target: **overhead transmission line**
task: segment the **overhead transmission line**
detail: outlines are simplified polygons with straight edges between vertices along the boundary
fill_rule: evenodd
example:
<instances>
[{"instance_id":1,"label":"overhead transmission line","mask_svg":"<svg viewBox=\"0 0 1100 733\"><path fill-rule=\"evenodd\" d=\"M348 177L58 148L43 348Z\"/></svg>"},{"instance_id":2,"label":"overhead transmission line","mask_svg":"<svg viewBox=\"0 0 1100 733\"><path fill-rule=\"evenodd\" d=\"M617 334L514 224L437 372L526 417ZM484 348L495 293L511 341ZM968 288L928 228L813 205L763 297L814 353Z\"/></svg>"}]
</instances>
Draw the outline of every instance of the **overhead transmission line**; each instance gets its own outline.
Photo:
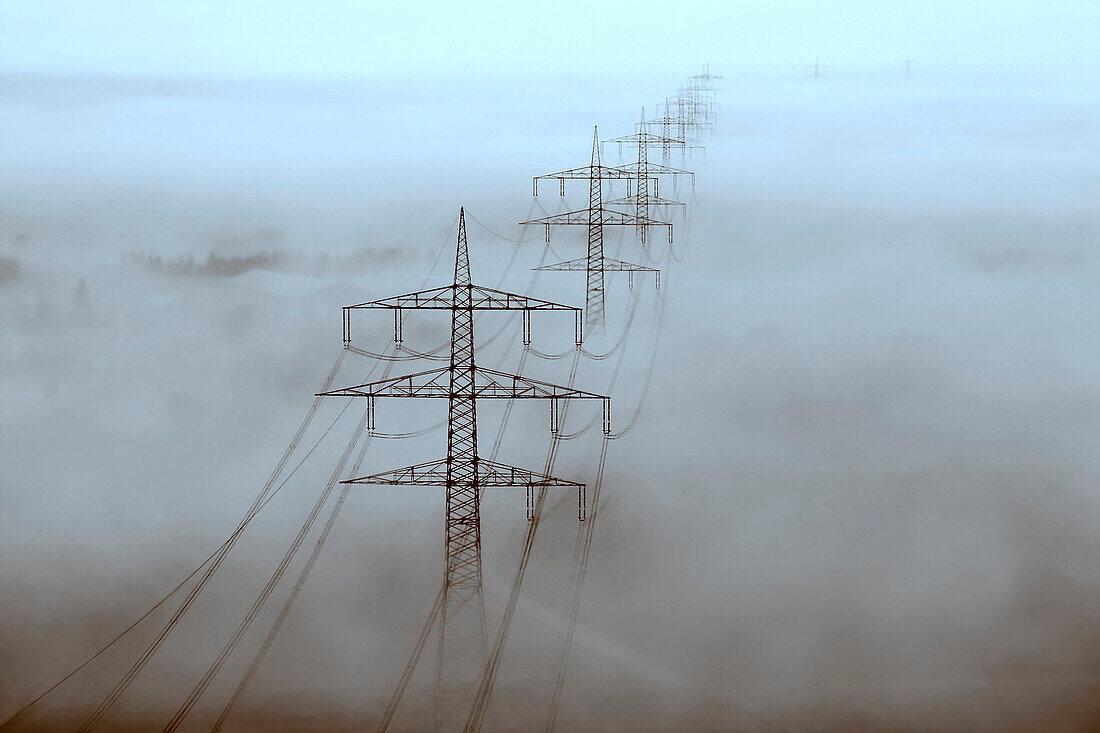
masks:
<instances>
[{"instance_id":1,"label":"overhead transmission line","mask_svg":"<svg viewBox=\"0 0 1100 733\"><path fill-rule=\"evenodd\" d=\"M529 527L513 586L509 598L509 603L498 634L498 639L484 673L483 678L465 727L465 733L475 733L481 729L499 663L502 648L507 638L516 599L523 581L531 547L544 503L545 491L540 491L532 523ZM651 382L667 298L667 290L661 301L653 349L643 390L633 416L625 429L616 434L607 434L602 444L597 480L602 489L603 472L606 462L606 449L608 440L625 436L633 426L641 411ZM571 608L570 619L567 628L568 644L563 644L562 658L559 663L559 674L560 682L556 682L549 728L553 728L561 693L559 686L564 684L565 661L572 638L572 630L575 626L576 610ZM575 606L579 609L580 587L584 577L582 572L578 577L575 593ZM586 571L588 555L584 547L590 547L591 540L581 546L581 560ZM586 534L594 531L591 525L583 530ZM675 256L671 248L668 256Z\"/></svg>"},{"instance_id":2,"label":"overhead transmission line","mask_svg":"<svg viewBox=\"0 0 1100 733\"><path fill-rule=\"evenodd\" d=\"M271 477L234 533L222 546L164 598L99 652L76 669L18 712L8 722L12 720L69 678L78 672L146 618L167 600L205 567L206 571L198 584L191 591L181 607L176 612L154 642L148 648L117 685L112 690L80 730L87 730L98 721L117 700L141 670L159 646L211 577L234 545L241 532L254 515L267 504L279 489L271 490L274 482L284 469L287 461L316 413L319 401L319 397L314 402L291 444L277 466ZM174 730L179 724L197 700L225 660L235 647L247 625L251 623L263 602L281 577L290 559L297 550L320 510L331 492L333 486L344 466L354 446L361 434L366 419L360 421L354 437L339 465L337 471L319 500L292 546L292 550L280 565L264 592L254 608L242 623L243 628L240 627L223 652L196 689L173 718L166 730ZM489 681L487 685L483 683L482 687L479 691L479 696L471 713L470 720L474 719L476 713L478 728L483 719L488 702L488 697L492 687L492 680L499 662L501 652L506 639L511 617L514 612L516 599L533 542L534 534L545 500L545 487L541 487L539 493L534 519L528 533L528 540L525 544L521 559L521 565L517 575L517 581L514 585L506 615L506 623L503 624L486 671L486 677ZM329 520L326 525L311 557L292 593L292 597L287 603L276 624L257 657L256 665L261 660L278 630L285 616L298 593L324 542L347 493L345 489L338 501ZM561 440L566 440L576 436L588 429L586 427L576 434L555 434L551 441L547 459L547 471L551 467L556 457L558 446ZM584 352L585 356L595 359L607 358L622 346L623 342L633 320L634 308L637 304L637 298L635 298L627 325L623 335L619 339L618 343L605 354L599 355ZM225 710L223 716L217 724L218 728L239 696L239 692L243 690L256 670L250 667L250 672L242 682L237 692ZM344 357L344 353L342 351L326 381L323 391L327 390ZM439 426L432 426L423 430L405 434L381 435L376 437L410 437L427 433ZM598 471L598 481L602 482L602 476L606 455L606 439L602 444L600 465ZM583 352L579 348L575 355L570 374L570 386L575 378L578 361ZM475 218L476 223L498 238L518 243L529 240L521 239L515 240L499 235L481 222ZM508 409L500 427L494 447L494 456L503 436L506 423ZM425 283L429 280L442 254L442 247L425 279ZM434 355L430 353L421 355L415 354L410 354L410 358L430 358ZM377 355L359 350L364 356L368 356L386 359L385 355ZM505 271L505 275L516 257L516 250L513 250L512 257ZM489 340L486 345L507 329L507 325ZM524 352L521 358L521 369L527 355L527 351ZM368 437L368 443L365 443L359 460L361 460L369 441ZM406 360L403 358L395 358L391 357L388 361ZM539 274L535 273L532 279L532 285ZM561 418L564 423L565 411L563 408ZM640 405L635 412L635 420L640 409ZM419 645L421 651L423 646L423 640ZM647 377L646 389L648 389L649 381ZM652 362L650 368L650 376L652 373ZM627 431L622 431L618 438ZM620 353L619 366L622 361ZM544 248L543 257L547 254ZM512 399L507 406L511 407ZM541 205L535 202L541 210ZM644 401L644 392L641 400ZM285 485L286 481L278 487ZM437 611L431 615L437 615ZM396 701L400 701L399 695ZM616 377L618 370L616 366ZM654 349L656 352L656 343Z\"/></svg>"},{"instance_id":3,"label":"overhead transmission line","mask_svg":"<svg viewBox=\"0 0 1100 733\"><path fill-rule=\"evenodd\" d=\"M247 517L221 545L165 595L143 614L102 647L22 707L0 725L1 730L14 722L34 706L101 656L162 606L214 560L229 550L250 521L272 501L277 494L284 488L330 433L353 402L350 398L337 415L320 436L274 489L269 492L255 511L250 511ZM318 398L314 402L273 472L272 478L277 478L282 472L289 457L297 447L316 414ZM341 350L324 384L327 389L339 370L346 354ZM366 375L368 379L378 366L376 363Z\"/></svg>"},{"instance_id":4,"label":"overhead transmission line","mask_svg":"<svg viewBox=\"0 0 1100 733\"><path fill-rule=\"evenodd\" d=\"M300 547L339 479L367 424L367 419L365 413L360 419L351 439L329 479L280 562L248 612L207 671L164 728L164 733L171 733L177 729L205 691L263 607Z\"/></svg>"},{"instance_id":5,"label":"overhead transmission line","mask_svg":"<svg viewBox=\"0 0 1100 733\"><path fill-rule=\"evenodd\" d=\"M327 500L367 422L368 418L364 415L338 466L281 562L261 593L226 645L188 697L178 709L164 730L168 733L176 730L204 692L237 645L266 602L302 543ZM262 660L278 632L284 618L289 611L323 544L323 540L316 546L304 572L276 621L265 642L216 725L220 727ZM383 437L412 437L430 432L435 426L420 431ZM394 363L389 362L384 373L388 374ZM502 278L506 275L511 266L511 260ZM507 324L494 337L498 336L507 328ZM337 507L343 505L340 499Z\"/></svg>"},{"instance_id":6,"label":"overhead transmission line","mask_svg":"<svg viewBox=\"0 0 1100 733\"><path fill-rule=\"evenodd\" d=\"M163 605L201 571L240 533L236 531L174 587L143 614L97 651L54 683L0 724L0 730L6 727L59 687L81 671L107 651L144 621ZM308 451L265 499L253 517L266 507L297 472L331 431L353 402L349 401Z\"/></svg>"},{"instance_id":7,"label":"overhead transmission line","mask_svg":"<svg viewBox=\"0 0 1100 733\"><path fill-rule=\"evenodd\" d=\"M319 444L319 440L279 486L272 491L272 487L315 416L320 403L316 397L310 408L273 472L248 513L232 534L217 549L174 588L145 613L99 650L32 700L1 724L0 729L7 726L65 682L70 679L119 641L166 602L192 578L205 568L204 580L214 573L208 566L212 561L219 561L231 548L247 524L286 483ZM345 356L343 350L337 357L324 384L330 385L341 365ZM329 433L327 429L321 440Z\"/></svg>"},{"instance_id":8,"label":"overhead transmission line","mask_svg":"<svg viewBox=\"0 0 1100 733\"><path fill-rule=\"evenodd\" d=\"M220 731L222 727L258 670L288 616L334 525L341 509L353 485L344 484L340 494L289 596L286 600L260 648L256 653L248 669L219 715L211 731ZM350 473L354 476L358 474L373 439L379 435L369 433L363 443ZM388 364L381 377L386 378L392 369L392 364Z\"/></svg>"},{"instance_id":9,"label":"overhead transmission line","mask_svg":"<svg viewBox=\"0 0 1100 733\"><path fill-rule=\"evenodd\" d=\"M477 733L483 725L503 652L509 635L512 620L541 518L547 492L543 489L538 493L532 519L529 523L515 576L506 607L492 651L464 728L464 733ZM560 431L552 436L547 458L547 474L551 471L561 441L571 439L586 431L586 427L576 434L564 434ZM602 484L602 473L606 460L606 439L601 444L601 459L598 469L597 481ZM575 377L581 353L578 349L571 368L570 385ZM562 415L561 426L566 421ZM618 371L617 367L613 381Z\"/></svg>"},{"instance_id":10,"label":"overhead transmission line","mask_svg":"<svg viewBox=\"0 0 1100 733\"><path fill-rule=\"evenodd\" d=\"M464 729L468 733L479 730L487 711L493 684L510 628L511 619L514 614L518 599L518 595L530 556L539 524L547 491L545 486L539 488L533 513L528 525L515 578L500 626ZM552 473L560 442L559 434L553 433L551 438L543 473L548 475ZM572 363L567 384L571 389L575 380L581 354L578 349ZM560 424L564 425L569 403L563 404Z\"/></svg>"}]
</instances>

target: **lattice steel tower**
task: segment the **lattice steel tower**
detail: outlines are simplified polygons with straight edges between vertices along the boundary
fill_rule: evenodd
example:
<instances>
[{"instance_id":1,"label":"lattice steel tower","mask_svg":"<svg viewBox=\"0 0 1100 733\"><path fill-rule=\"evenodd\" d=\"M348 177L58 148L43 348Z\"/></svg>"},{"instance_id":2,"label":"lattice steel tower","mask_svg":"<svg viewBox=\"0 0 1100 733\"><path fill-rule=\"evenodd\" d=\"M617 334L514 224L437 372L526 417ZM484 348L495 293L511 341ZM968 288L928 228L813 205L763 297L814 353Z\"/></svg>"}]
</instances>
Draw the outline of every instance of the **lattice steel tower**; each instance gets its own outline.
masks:
<instances>
[{"instance_id":1,"label":"lattice steel tower","mask_svg":"<svg viewBox=\"0 0 1100 733\"><path fill-rule=\"evenodd\" d=\"M546 229L546 242L550 241L551 226L587 226L588 237L586 256L536 268L540 270L557 271L586 271L586 295L585 318L586 329L602 325L605 320L605 292L604 273L610 271L645 272L654 272L659 279L659 270L604 256L603 226L635 226L643 229L652 226L668 226L670 244L672 240L672 224L606 208L602 199L601 176L593 174L589 179L589 204L587 208L520 222L522 224L543 224ZM591 168L596 171L600 166L598 130L594 128L591 156Z\"/></svg>"},{"instance_id":2,"label":"lattice steel tower","mask_svg":"<svg viewBox=\"0 0 1100 733\"><path fill-rule=\"evenodd\" d=\"M556 431L559 400L577 398L603 400L605 433L610 430L610 400L605 396L475 366L474 312L484 310L523 311L523 343L529 343L531 312L543 310L574 312L578 346L580 341L579 308L474 285L471 281L464 211L460 212L454 284L344 308L344 343L351 341L351 311L359 309L393 309L396 341L401 341L401 312L404 308L450 310L452 319L450 360L446 367L325 392L327 396L366 397L367 425L372 431L377 397L444 398L448 400L447 456L443 459L352 479L344 483L431 486L445 487L445 565L434 697L435 727L446 730L461 726L488 656L482 588L480 502L482 489L497 486L526 486L529 519L534 505L534 488L549 486L573 487L578 490L578 518L585 518L584 484L479 458L477 442L477 400L487 398L506 399L545 399L551 403L551 431Z\"/></svg>"},{"instance_id":3,"label":"lattice steel tower","mask_svg":"<svg viewBox=\"0 0 1100 733\"><path fill-rule=\"evenodd\" d=\"M684 203L670 199L661 198L659 194L659 174L673 175L690 174L694 183L694 174L687 171L681 171L661 165L652 167L648 160L648 148L652 145L664 144L660 139L650 140L650 135L644 132L646 127L645 112L643 108L638 126L639 133L630 137L629 141L624 138L613 140L621 145L624 141L636 144L638 160L627 169L634 173L635 189L633 195L628 191L627 196L609 201L608 205L629 207L633 209L637 221L641 222L649 218L650 207L661 207L666 209L673 206L686 207ZM647 238L646 233L647 227L638 225L639 240L644 244ZM651 179L654 184L653 192L648 189Z\"/></svg>"},{"instance_id":4,"label":"lattice steel tower","mask_svg":"<svg viewBox=\"0 0 1100 733\"><path fill-rule=\"evenodd\" d=\"M662 116L649 121L647 125L657 127L662 131L662 136L674 135L685 141L684 150L702 148L696 142L702 139L703 133L711 131L712 123L708 120L699 119L702 108L679 95L674 98L666 96L665 103L656 105L663 110ZM667 159L668 153L663 149L662 153Z\"/></svg>"}]
</instances>

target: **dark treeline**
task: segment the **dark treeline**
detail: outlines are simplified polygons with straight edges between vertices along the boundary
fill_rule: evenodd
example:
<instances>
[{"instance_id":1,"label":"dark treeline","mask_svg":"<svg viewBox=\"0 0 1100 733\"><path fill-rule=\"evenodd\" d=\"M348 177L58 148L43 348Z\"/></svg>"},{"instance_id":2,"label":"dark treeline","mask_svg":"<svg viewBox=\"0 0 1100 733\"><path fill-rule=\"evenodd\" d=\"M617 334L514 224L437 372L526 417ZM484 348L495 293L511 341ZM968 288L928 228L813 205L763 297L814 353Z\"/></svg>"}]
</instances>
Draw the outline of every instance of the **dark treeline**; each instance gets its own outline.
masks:
<instances>
[{"instance_id":1,"label":"dark treeline","mask_svg":"<svg viewBox=\"0 0 1100 733\"><path fill-rule=\"evenodd\" d=\"M161 255L137 251L131 252L130 258L148 272L182 276L205 277L232 277L254 270L267 270L321 275L345 273L357 274L388 265L416 258L418 253L397 247L360 249L345 257L334 257L321 253L312 256L299 251L274 250L241 256L222 256L210 251L205 261L199 261L191 254L168 258Z\"/></svg>"},{"instance_id":2,"label":"dark treeline","mask_svg":"<svg viewBox=\"0 0 1100 733\"><path fill-rule=\"evenodd\" d=\"M12 258L6 257L0 257L0 285L3 285L20 281L21 271L18 261Z\"/></svg>"}]
</instances>

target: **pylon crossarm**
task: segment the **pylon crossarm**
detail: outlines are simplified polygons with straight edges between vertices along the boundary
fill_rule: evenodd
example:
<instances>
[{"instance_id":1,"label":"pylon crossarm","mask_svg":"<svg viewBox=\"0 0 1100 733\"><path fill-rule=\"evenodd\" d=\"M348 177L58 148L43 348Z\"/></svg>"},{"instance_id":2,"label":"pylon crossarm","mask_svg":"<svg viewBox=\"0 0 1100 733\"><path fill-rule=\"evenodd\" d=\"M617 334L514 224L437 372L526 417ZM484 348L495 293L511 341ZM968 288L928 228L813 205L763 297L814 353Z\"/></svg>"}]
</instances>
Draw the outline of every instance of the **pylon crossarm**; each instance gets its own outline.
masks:
<instances>
[{"instance_id":1,"label":"pylon crossarm","mask_svg":"<svg viewBox=\"0 0 1100 733\"><path fill-rule=\"evenodd\" d=\"M704 70L699 74L688 77L691 79L700 79L706 82L713 80L721 80L725 78L724 76L710 73L710 66L709 62L704 65Z\"/></svg>"},{"instance_id":2,"label":"pylon crossarm","mask_svg":"<svg viewBox=\"0 0 1100 733\"><path fill-rule=\"evenodd\" d=\"M449 285L440 287L424 290L372 301L365 302L344 307L345 310L356 309L387 308L445 308L450 309L453 305L454 298L453 293L455 285Z\"/></svg>"},{"instance_id":3,"label":"pylon crossarm","mask_svg":"<svg viewBox=\"0 0 1100 733\"><path fill-rule=\"evenodd\" d=\"M579 167L533 177L533 181L548 180L588 180L594 177L606 179L622 179L631 177L622 167L598 165L587 165Z\"/></svg>"},{"instance_id":4,"label":"pylon crossarm","mask_svg":"<svg viewBox=\"0 0 1100 733\"><path fill-rule=\"evenodd\" d=\"M651 218L609 209L602 206L596 209L599 215L601 224L615 226L637 226L642 225L651 226L665 226L669 223ZM569 226L578 225L588 226L590 222L590 209L582 209L530 220L519 223L522 224L565 225Z\"/></svg>"},{"instance_id":5,"label":"pylon crossarm","mask_svg":"<svg viewBox=\"0 0 1100 733\"><path fill-rule=\"evenodd\" d=\"M517 467L479 458L477 465L477 482L480 487L506 487L529 486L584 487L584 483L571 481ZM352 484L442 486L447 486L447 459L432 461L347 480L341 483Z\"/></svg>"},{"instance_id":6,"label":"pylon crossarm","mask_svg":"<svg viewBox=\"0 0 1100 733\"><path fill-rule=\"evenodd\" d=\"M608 399L605 396L517 375L477 367L470 397L497 399L562 399L569 398L592 399ZM447 398L454 395L450 381L450 368L444 367L409 375L322 392L320 396L379 398L384 397L429 398Z\"/></svg>"},{"instance_id":7,"label":"pylon crossarm","mask_svg":"<svg viewBox=\"0 0 1100 733\"><path fill-rule=\"evenodd\" d=\"M651 176L656 175L689 175L694 177L695 173L689 170L676 168L653 162L647 162L644 167L646 174ZM635 178L640 167L638 162L632 162L624 165L630 171Z\"/></svg>"},{"instance_id":8,"label":"pylon crossarm","mask_svg":"<svg viewBox=\"0 0 1100 733\"><path fill-rule=\"evenodd\" d=\"M573 306L480 286L470 285L471 299L470 307L475 310L579 310ZM426 309L449 310L454 309L454 285L452 285L358 304L344 307L345 310L362 309Z\"/></svg>"},{"instance_id":9,"label":"pylon crossarm","mask_svg":"<svg viewBox=\"0 0 1100 733\"><path fill-rule=\"evenodd\" d=\"M477 367L476 376L482 379L479 385L475 379L475 392L477 397L533 399L594 399L609 400L607 396L563 386L523 376Z\"/></svg>"},{"instance_id":10,"label":"pylon crossarm","mask_svg":"<svg viewBox=\"0 0 1100 733\"><path fill-rule=\"evenodd\" d=\"M666 145L664 144L680 146L687 142L682 138L660 135L643 131L629 135L602 141L604 144L609 143L614 143L622 145L630 145L645 144L651 146Z\"/></svg>"},{"instance_id":11,"label":"pylon crossarm","mask_svg":"<svg viewBox=\"0 0 1100 733\"><path fill-rule=\"evenodd\" d=\"M640 204L647 206L687 206L682 202L651 195L646 197L630 196L616 199L604 202L608 205L626 205L635 206Z\"/></svg>"},{"instance_id":12,"label":"pylon crossarm","mask_svg":"<svg viewBox=\"0 0 1100 733\"><path fill-rule=\"evenodd\" d=\"M682 119L675 117L665 117L646 121L646 125L655 126L680 126L688 128L697 127L709 127L713 126L713 122L700 120L694 120ZM683 142L683 140L677 140L676 144Z\"/></svg>"},{"instance_id":13,"label":"pylon crossarm","mask_svg":"<svg viewBox=\"0 0 1100 733\"><path fill-rule=\"evenodd\" d=\"M705 81L700 86L695 87L702 95L711 95L708 97L712 99L717 96L717 92L724 91L720 87L710 85L709 81ZM713 77L716 78L723 78L721 77Z\"/></svg>"},{"instance_id":14,"label":"pylon crossarm","mask_svg":"<svg viewBox=\"0 0 1100 733\"><path fill-rule=\"evenodd\" d=\"M353 397L446 397L450 395L449 386L450 368L442 367L399 377L351 386L340 389L317 393L320 396Z\"/></svg>"},{"instance_id":15,"label":"pylon crossarm","mask_svg":"<svg viewBox=\"0 0 1100 733\"><path fill-rule=\"evenodd\" d=\"M691 87L697 104L712 106L717 104L716 95L717 89L701 87Z\"/></svg>"},{"instance_id":16,"label":"pylon crossarm","mask_svg":"<svg viewBox=\"0 0 1100 733\"><path fill-rule=\"evenodd\" d=\"M640 265L605 257L602 261L602 270L607 271L622 271L635 272L639 271L658 272L658 268ZM533 269L545 271L584 271L588 269L589 265L587 258L578 258Z\"/></svg>"},{"instance_id":17,"label":"pylon crossarm","mask_svg":"<svg viewBox=\"0 0 1100 733\"><path fill-rule=\"evenodd\" d=\"M577 311L582 310L573 306L480 286L472 286L472 299L471 308L475 310L558 310Z\"/></svg>"},{"instance_id":18,"label":"pylon crossarm","mask_svg":"<svg viewBox=\"0 0 1100 733\"><path fill-rule=\"evenodd\" d=\"M655 163L649 162L644 167L646 176L667 175L673 176L686 175L690 176L694 186L695 172L688 170L675 168ZM640 166L638 162L632 162L624 165L624 168L630 170L633 176L637 176Z\"/></svg>"},{"instance_id":19,"label":"pylon crossarm","mask_svg":"<svg viewBox=\"0 0 1100 733\"><path fill-rule=\"evenodd\" d=\"M701 98L684 97L678 100L678 106L688 114L699 114L701 110L706 110L711 103L710 100L704 100Z\"/></svg>"}]
</instances>

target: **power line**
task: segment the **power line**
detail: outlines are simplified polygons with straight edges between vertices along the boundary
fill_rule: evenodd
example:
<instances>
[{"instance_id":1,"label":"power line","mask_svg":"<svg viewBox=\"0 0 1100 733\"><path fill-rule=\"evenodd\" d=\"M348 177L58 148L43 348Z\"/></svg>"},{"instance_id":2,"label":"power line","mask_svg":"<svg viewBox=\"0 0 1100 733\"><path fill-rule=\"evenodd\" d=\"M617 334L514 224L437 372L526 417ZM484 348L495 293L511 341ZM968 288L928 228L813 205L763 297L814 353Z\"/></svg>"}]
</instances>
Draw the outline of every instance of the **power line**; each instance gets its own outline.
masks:
<instances>
[{"instance_id":1,"label":"power line","mask_svg":"<svg viewBox=\"0 0 1100 733\"><path fill-rule=\"evenodd\" d=\"M646 121L644 113L635 134L612 141L638 145L638 163L616 168L599 163L599 137L594 133L591 164L534 178L534 193L540 179L557 179L563 197L567 180L589 181L589 208L550 215L534 197L530 205L547 215L520 225L543 224L547 240L528 290L544 270L583 270L588 274L583 330L577 308L472 284L463 209L448 230L458 229L454 284L344 308L344 349L277 467L232 536L163 599L103 649L10 718L6 725L93 661L201 573L200 579L159 634L79 729L90 730L127 689L227 556L246 525L276 494L316 448L315 444L278 487L273 488L317 411L322 396L365 397L366 410L338 465L264 589L206 672L164 728L173 732L197 703L267 601L321 513L364 431L369 432L351 474L357 475L371 438L396 439L418 437L448 425L448 451L445 459L347 479L296 582L250 666L214 725L219 731L265 658L331 531L352 484L377 483L446 486L445 582L380 721L380 731L390 724L435 624L439 623L440 641L434 700L437 724L457 710L444 711L443 697L462 689L465 674L482 670L464 729L478 731L484 720L550 486L572 487L578 489L578 519L586 519L585 485L551 476L561 442L579 438L595 425L597 417L570 433L563 430L570 399L600 399L603 405L601 448L592 500L597 511L609 440L625 437L637 421L650 389L666 313L667 290L658 296L653 347L642 389L630 421L617 433L611 432L609 397L574 388L581 356L597 362L617 355L608 395L618 379L640 296L635 293L621 335L601 354L582 347L587 333L605 322L604 272L654 272L659 286L660 268L680 259L672 247L672 224L649 218L650 208L683 205L657 196L656 176L690 174L664 165L649 165L646 148L671 145L667 131L674 119L683 149L690 147L688 134L710 129L710 116L716 112L714 79L708 68L677 91L675 119L670 102L665 103L665 119ZM529 524L504 616L491 650L487 649L481 582L479 502L485 486L514 485L526 486ZM551 440L542 474L496 463L515 399L546 399L551 407ZM523 349L515 375L475 366L474 354L513 327L515 315L484 343L474 345L475 313L487 310L519 311ZM448 420L414 431L384 434L375 430L375 399L391 397L431 397L448 399ZM423 353L402 347L402 313L409 309L449 310L452 318L450 343ZM538 351L530 345L531 314L541 310L574 311L576 348L555 354ZM351 314L360 309L391 310L394 318L394 350L379 353L351 344ZM575 550L576 585L556 677L550 725L556 720L594 525L583 525ZM644 254L656 268L604 257L603 226L626 225L637 227ZM551 226L575 224L588 227L588 255L545 266ZM383 379L334 390L330 386L347 351L387 364ZM488 460L477 456L476 401L485 398L507 399L504 413ZM522 376L528 354L551 361L573 357L567 385L556 385ZM653 258L645 246L645 232L650 225L668 225L670 246L664 258ZM420 359L447 363L445 367L390 378L393 364ZM604 202L600 183L604 180L627 180L627 199ZM493 237L517 244L533 240L529 237L509 238L491 229L471 214L471 219ZM429 283L451 236L449 232L423 282ZM519 248L514 246L501 278L502 283L516 260ZM606 208L617 203L631 206L632 214ZM664 135L649 133L647 126L661 124Z\"/></svg>"},{"instance_id":2,"label":"power line","mask_svg":"<svg viewBox=\"0 0 1100 733\"><path fill-rule=\"evenodd\" d=\"M146 612L95 653L24 706L0 725L0 729L7 726L56 689L74 676L109 649L165 603L191 579L232 543L242 528L238 529L176 586L158 601ZM342 410L335 420L281 483L274 489L248 521L266 506L305 462L343 414ZM304 433L304 429L300 427L279 464L282 465ZM331 371L329 383L342 362L345 353L340 353ZM308 426L315 411L311 409L302 424ZM344 409L350 406L350 400Z\"/></svg>"},{"instance_id":3,"label":"power line","mask_svg":"<svg viewBox=\"0 0 1100 733\"><path fill-rule=\"evenodd\" d=\"M207 688L262 608L297 552L332 491L362 434L367 422L365 414L360 420L343 454L330 478L282 559L246 615L202 678L178 709L163 730L166 733L171 733L176 730Z\"/></svg>"},{"instance_id":4,"label":"power line","mask_svg":"<svg viewBox=\"0 0 1100 733\"><path fill-rule=\"evenodd\" d=\"M485 652L484 615L481 582L480 492L486 486L526 486L529 518L534 508L533 492L553 485L581 489L583 485L551 476L548 470L540 474L478 457L476 404L479 399L546 399L550 404L551 430L556 432L556 414L563 415L570 399L600 399L608 416L607 398L593 393L475 366L474 311L521 311L524 345L530 344L530 315L536 311L564 311L574 313L576 341L580 341L578 308L475 285L471 279L464 210L460 213L453 285L349 306L345 311L367 309L394 311L395 340L399 340L402 309L444 310L452 314L450 366L325 392L324 396L365 397L367 428L374 429L374 402L381 397L445 398L448 402L448 437L446 458L353 479L354 483L442 486L446 488L444 600L440 614L440 640L434 699L437 721L455 716L465 703L467 679L480 668ZM611 429L605 417L604 431Z\"/></svg>"}]
</instances>

